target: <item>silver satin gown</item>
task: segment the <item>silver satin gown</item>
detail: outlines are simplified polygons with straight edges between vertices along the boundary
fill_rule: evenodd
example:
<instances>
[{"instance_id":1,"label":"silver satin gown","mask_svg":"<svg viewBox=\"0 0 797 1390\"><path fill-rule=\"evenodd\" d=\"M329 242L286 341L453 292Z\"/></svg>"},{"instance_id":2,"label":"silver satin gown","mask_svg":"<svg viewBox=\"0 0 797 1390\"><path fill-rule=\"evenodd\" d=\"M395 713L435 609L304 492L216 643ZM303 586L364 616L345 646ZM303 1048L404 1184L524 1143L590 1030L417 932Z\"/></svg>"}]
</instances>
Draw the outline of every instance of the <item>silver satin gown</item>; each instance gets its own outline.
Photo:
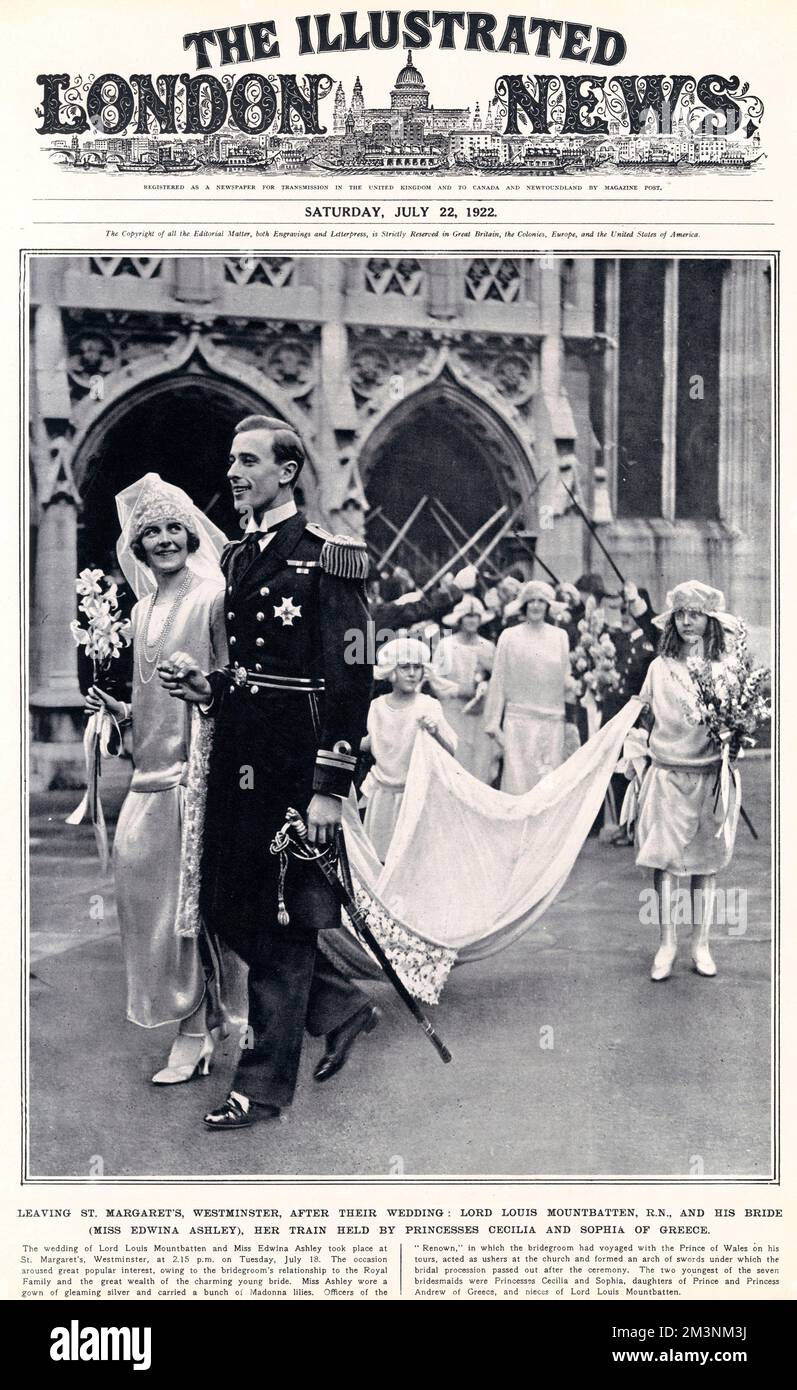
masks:
<instances>
[{"instance_id":1,"label":"silver satin gown","mask_svg":"<svg viewBox=\"0 0 797 1390\"><path fill-rule=\"evenodd\" d=\"M195 938L177 936L175 926L180 880L182 815L189 749L190 706L166 694L151 663L143 662L147 683L141 680L137 644L142 641L149 605L149 598L140 601L133 610L134 677L132 690L133 778L119 817L113 852L117 909L127 984L127 1018L147 1029L183 1019L195 1012L206 989ZM222 580L197 580L183 599L164 646L164 658L178 650L190 653L204 672L227 664Z\"/></svg>"}]
</instances>

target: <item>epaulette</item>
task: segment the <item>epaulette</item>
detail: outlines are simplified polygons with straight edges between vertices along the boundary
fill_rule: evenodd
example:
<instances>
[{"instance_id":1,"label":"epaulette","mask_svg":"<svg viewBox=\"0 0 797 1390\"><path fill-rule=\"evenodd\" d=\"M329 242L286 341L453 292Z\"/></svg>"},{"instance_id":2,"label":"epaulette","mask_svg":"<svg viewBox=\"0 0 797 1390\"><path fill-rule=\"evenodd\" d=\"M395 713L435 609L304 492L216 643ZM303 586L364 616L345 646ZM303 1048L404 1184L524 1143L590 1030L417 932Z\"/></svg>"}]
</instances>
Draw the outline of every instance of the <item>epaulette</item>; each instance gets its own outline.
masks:
<instances>
[{"instance_id":1,"label":"epaulette","mask_svg":"<svg viewBox=\"0 0 797 1390\"><path fill-rule=\"evenodd\" d=\"M337 534L326 539L320 555L321 565L325 572L340 578L363 580L367 578L369 566L368 551L364 542L349 535Z\"/></svg>"},{"instance_id":2,"label":"epaulette","mask_svg":"<svg viewBox=\"0 0 797 1390\"><path fill-rule=\"evenodd\" d=\"M313 522L306 522L305 529L318 538L325 542L333 539L332 534L324 528L318 524Z\"/></svg>"}]
</instances>

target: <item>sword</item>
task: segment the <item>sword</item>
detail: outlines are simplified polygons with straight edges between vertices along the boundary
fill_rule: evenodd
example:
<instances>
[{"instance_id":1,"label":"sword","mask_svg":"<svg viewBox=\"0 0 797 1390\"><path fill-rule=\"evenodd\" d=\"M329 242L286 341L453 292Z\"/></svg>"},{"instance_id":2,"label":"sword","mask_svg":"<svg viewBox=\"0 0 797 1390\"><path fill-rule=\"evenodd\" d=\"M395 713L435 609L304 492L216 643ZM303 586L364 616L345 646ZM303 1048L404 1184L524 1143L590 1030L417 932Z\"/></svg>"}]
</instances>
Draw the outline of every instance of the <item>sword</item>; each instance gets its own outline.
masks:
<instances>
[{"instance_id":1,"label":"sword","mask_svg":"<svg viewBox=\"0 0 797 1390\"><path fill-rule=\"evenodd\" d=\"M621 583L625 584L625 578L607 548L598 534L596 526L586 514L572 491L564 480L560 479L562 486L570 498L576 510L599 547L609 562Z\"/></svg>"},{"instance_id":2,"label":"sword","mask_svg":"<svg viewBox=\"0 0 797 1390\"><path fill-rule=\"evenodd\" d=\"M468 534L465 529L435 496L430 503L433 518L444 532L448 540L456 548L463 540L469 540ZM500 570L490 560L489 565L489 573L497 580L501 578ZM458 533L458 538L445 522L447 521Z\"/></svg>"},{"instance_id":3,"label":"sword","mask_svg":"<svg viewBox=\"0 0 797 1390\"><path fill-rule=\"evenodd\" d=\"M554 584L559 585L560 581L552 570L536 553L536 547L530 546L518 530L511 532L514 538L528 554L532 562L540 566L549 577Z\"/></svg>"},{"instance_id":4,"label":"sword","mask_svg":"<svg viewBox=\"0 0 797 1390\"><path fill-rule=\"evenodd\" d=\"M380 571L408 534L417 518L427 503L428 498L425 494L412 511L396 534L386 550L377 561L377 567Z\"/></svg>"},{"instance_id":5,"label":"sword","mask_svg":"<svg viewBox=\"0 0 797 1390\"><path fill-rule=\"evenodd\" d=\"M403 543L427 568L432 568L435 562L431 561L417 545L409 539L408 535L404 534ZM378 514L382 524L388 528L394 535L398 535L399 529L380 508ZM373 513L373 519L376 519L378 513Z\"/></svg>"},{"instance_id":6,"label":"sword","mask_svg":"<svg viewBox=\"0 0 797 1390\"><path fill-rule=\"evenodd\" d=\"M286 821L271 843L270 852L276 855L287 854L290 847L298 858L315 864L332 888L339 903L346 911L358 934L368 946L401 999L429 1038L444 1063L452 1061L451 1054L436 1032L432 1024L400 978L355 902L351 889L344 886L327 856L310 845L307 838L307 827L297 810L289 807L286 812ZM341 843L346 846L340 831Z\"/></svg>"}]
</instances>

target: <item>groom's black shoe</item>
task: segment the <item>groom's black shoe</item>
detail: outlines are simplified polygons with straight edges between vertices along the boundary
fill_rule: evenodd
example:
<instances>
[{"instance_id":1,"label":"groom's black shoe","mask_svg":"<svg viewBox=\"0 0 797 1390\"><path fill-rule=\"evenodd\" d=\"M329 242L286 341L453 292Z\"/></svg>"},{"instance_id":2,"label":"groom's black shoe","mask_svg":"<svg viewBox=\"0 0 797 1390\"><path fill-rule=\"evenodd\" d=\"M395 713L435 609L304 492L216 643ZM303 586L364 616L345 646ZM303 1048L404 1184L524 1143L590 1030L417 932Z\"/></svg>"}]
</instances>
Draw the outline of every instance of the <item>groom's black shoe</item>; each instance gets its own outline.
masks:
<instances>
[{"instance_id":1,"label":"groom's black shoe","mask_svg":"<svg viewBox=\"0 0 797 1390\"><path fill-rule=\"evenodd\" d=\"M232 1130L250 1126L262 1119L278 1118L281 1112L277 1106L261 1105L250 1101L248 1109L243 1105L235 1094L230 1093L223 1105L205 1115L203 1123L211 1130Z\"/></svg>"},{"instance_id":2,"label":"groom's black shoe","mask_svg":"<svg viewBox=\"0 0 797 1390\"><path fill-rule=\"evenodd\" d=\"M327 1080L339 1071L344 1065L354 1041L363 1032L370 1033L376 1028L381 1018L381 1014L377 1006L367 1005L326 1036L326 1051L314 1071L314 1079L319 1082Z\"/></svg>"}]
</instances>

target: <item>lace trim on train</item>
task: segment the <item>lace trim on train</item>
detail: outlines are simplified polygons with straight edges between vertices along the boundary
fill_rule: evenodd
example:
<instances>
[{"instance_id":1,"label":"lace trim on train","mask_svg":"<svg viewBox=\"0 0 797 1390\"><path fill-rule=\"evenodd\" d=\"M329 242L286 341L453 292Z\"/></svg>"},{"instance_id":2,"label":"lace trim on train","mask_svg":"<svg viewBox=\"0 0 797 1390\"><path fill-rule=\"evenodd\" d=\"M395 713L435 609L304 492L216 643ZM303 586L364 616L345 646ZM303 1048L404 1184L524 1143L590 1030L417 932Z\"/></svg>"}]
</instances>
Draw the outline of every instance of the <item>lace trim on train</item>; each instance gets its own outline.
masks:
<instances>
[{"instance_id":1,"label":"lace trim on train","mask_svg":"<svg viewBox=\"0 0 797 1390\"><path fill-rule=\"evenodd\" d=\"M414 997L429 1004L436 1004L457 957L456 950L436 945L425 940L394 919L380 903L372 898L355 875L354 880L355 900L366 921L400 978ZM356 938L356 931L344 909L344 915ZM359 942L363 949L372 955L365 943Z\"/></svg>"}]
</instances>

